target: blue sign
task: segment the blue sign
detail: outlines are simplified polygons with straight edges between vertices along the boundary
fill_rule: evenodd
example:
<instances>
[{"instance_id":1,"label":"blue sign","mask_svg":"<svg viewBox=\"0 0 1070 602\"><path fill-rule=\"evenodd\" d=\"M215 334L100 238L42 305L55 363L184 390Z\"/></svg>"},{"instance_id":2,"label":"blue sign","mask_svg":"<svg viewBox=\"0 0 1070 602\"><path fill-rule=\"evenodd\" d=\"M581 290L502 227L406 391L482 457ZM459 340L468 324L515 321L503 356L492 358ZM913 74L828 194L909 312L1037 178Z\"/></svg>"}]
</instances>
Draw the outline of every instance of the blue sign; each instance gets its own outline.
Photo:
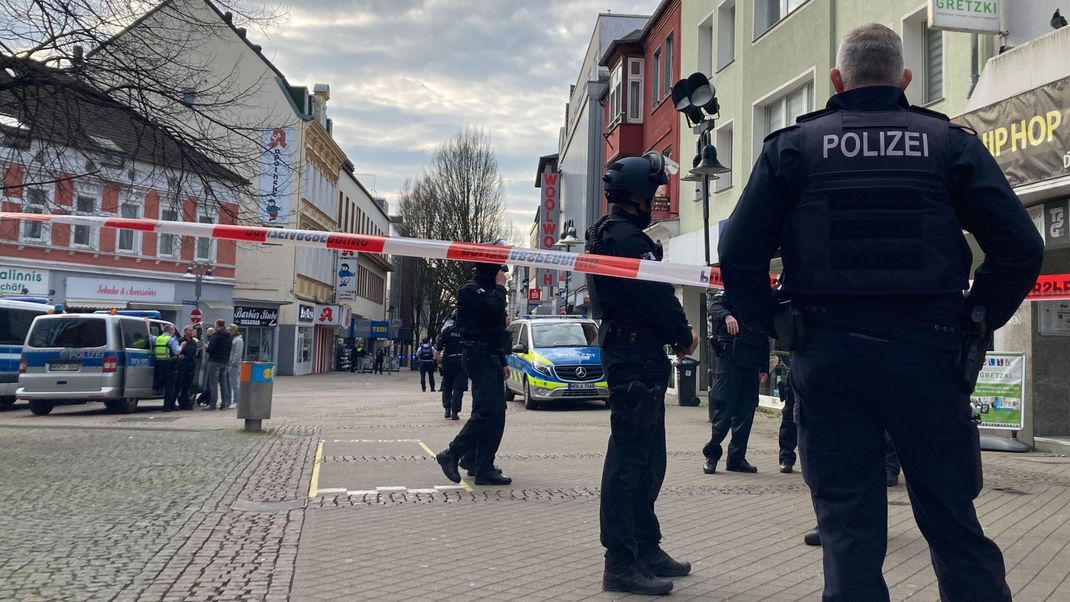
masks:
<instances>
[{"instance_id":1,"label":"blue sign","mask_svg":"<svg viewBox=\"0 0 1070 602\"><path fill-rule=\"evenodd\" d=\"M375 339L386 339L389 335L389 321L372 321L370 324L370 338Z\"/></svg>"}]
</instances>

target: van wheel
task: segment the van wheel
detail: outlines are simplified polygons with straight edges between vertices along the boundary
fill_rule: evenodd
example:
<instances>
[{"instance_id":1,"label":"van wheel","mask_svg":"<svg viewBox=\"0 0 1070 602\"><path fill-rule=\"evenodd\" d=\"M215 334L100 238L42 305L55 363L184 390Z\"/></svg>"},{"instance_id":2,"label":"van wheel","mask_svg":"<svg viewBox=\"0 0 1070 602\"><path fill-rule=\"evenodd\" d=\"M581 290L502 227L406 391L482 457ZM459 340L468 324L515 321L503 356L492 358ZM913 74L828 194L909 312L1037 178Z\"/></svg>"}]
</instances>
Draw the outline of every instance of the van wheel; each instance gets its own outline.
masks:
<instances>
[{"instance_id":1,"label":"van wheel","mask_svg":"<svg viewBox=\"0 0 1070 602\"><path fill-rule=\"evenodd\" d=\"M106 401L105 405L108 410L114 413L130 414L136 411L138 404L138 400L134 398L126 398L118 400Z\"/></svg>"},{"instance_id":2,"label":"van wheel","mask_svg":"<svg viewBox=\"0 0 1070 602\"><path fill-rule=\"evenodd\" d=\"M525 406L526 410L537 410L539 406L538 402L534 400L534 399L531 393L530 385L527 379L525 377L524 384Z\"/></svg>"},{"instance_id":3,"label":"van wheel","mask_svg":"<svg viewBox=\"0 0 1070 602\"><path fill-rule=\"evenodd\" d=\"M52 402L44 401L30 401L30 410L35 415L47 415L54 409L54 405Z\"/></svg>"}]
</instances>

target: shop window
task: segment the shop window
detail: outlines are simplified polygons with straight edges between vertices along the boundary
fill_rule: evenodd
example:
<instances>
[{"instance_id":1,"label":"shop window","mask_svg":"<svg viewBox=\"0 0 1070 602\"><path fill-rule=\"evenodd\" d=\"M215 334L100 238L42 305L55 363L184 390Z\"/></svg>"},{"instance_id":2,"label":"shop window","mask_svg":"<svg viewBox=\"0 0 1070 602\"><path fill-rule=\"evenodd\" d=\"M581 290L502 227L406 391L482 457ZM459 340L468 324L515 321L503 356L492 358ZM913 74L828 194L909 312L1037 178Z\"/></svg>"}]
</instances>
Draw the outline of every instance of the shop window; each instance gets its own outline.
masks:
<instances>
[{"instance_id":1,"label":"shop window","mask_svg":"<svg viewBox=\"0 0 1070 602\"><path fill-rule=\"evenodd\" d=\"M298 327L298 363L307 363L312 361L313 351L313 343L314 339L312 327Z\"/></svg>"}]
</instances>

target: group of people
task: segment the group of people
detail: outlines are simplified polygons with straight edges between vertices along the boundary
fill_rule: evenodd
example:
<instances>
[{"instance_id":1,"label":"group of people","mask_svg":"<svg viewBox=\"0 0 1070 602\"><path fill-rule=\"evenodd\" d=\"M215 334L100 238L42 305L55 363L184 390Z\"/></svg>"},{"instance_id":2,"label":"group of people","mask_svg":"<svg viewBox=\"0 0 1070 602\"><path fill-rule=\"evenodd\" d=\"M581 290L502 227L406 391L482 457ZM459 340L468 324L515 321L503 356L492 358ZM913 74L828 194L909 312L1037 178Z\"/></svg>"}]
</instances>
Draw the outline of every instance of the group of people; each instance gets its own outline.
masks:
<instances>
[{"instance_id":1,"label":"group of people","mask_svg":"<svg viewBox=\"0 0 1070 602\"><path fill-rule=\"evenodd\" d=\"M172 325L166 325L162 334L155 337L152 346L155 363L154 378L154 388L163 391L164 411L192 410L196 402L205 405L208 410L236 408L238 399L240 367L244 352L244 341L236 324L227 325L224 320L216 320L213 328L208 328L206 332L207 340L202 342L194 325L186 325L180 338ZM206 385L199 395L195 393L198 369L206 361Z\"/></svg>"},{"instance_id":2,"label":"group of people","mask_svg":"<svg viewBox=\"0 0 1070 602\"><path fill-rule=\"evenodd\" d=\"M836 92L825 107L766 137L743 194L721 233L717 252L726 295L711 304L714 351L721 355L713 380L712 437L705 450L706 472L715 473L725 437L732 431L725 469L754 473L744 454L759 385L769 370L768 338L790 350L791 425L783 430L793 449L796 437L804 479L810 489L823 551L824 600L889 600L882 569L887 547L887 461L892 447L904 473L916 520L929 545L942 600L1010 600L1002 551L982 530L973 503L982 487L979 435L969 413L969 395L978 367L967 325L979 319L989 333L1008 322L1038 277L1044 242L995 161L973 132L932 111L909 105L903 92L911 81L899 35L881 24L868 24L850 31L842 41L830 79ZM683 358L700 343L669 283L591 275L588 282L610 394L610 437L602 477L600 512L601 543L606 547L603 589L653 595L671 592L674 578L689 574L692 566L665 553L655 505L666 470L664 397L670 373L666 344ZM469 460L478 484L509 484L493 463L505 422L506 353L504 266L480 263L460 292L455 328L460 331L462 363L472 382L472 418L436 460L447 477L459 483L459 467ZM646 233L656 189L668 181L660 153L614 159L603 178L609 212L586 231L587 253L659 261L661 251ZM972 256L963 231L971 233L985 254L971 281ZM779 287L770 288L770 261L779 251L783 267ZM795 453L781 455L782 471L794 468Z\"/></svg>"},{"instance_id":3,"label":"group of people","mask_svg":"<svg viewBox=\"0 0 1070 602\"><path fill-rule=\"evenodd\" d=\"M349 367L350 373L355 373L361 369L361 365L364 361L368 354L366 348L354 339L350 346L350 362ZM385 348L379 347L374 352L373 359L372 372L376 374L383 374L386 354Z\"/></svg>"}]
</instances>

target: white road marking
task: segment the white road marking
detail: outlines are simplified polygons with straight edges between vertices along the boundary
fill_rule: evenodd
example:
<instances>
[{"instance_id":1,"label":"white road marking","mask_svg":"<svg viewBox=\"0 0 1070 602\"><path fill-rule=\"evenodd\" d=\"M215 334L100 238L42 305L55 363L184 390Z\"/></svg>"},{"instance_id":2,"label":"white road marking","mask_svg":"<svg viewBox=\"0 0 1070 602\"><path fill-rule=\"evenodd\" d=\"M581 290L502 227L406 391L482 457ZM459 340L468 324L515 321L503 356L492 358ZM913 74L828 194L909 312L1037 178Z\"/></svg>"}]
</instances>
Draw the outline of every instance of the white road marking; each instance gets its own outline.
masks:
<instances>
[{"instance_id":1,"label":"white road marking","mask_svg":"<svg viewBox=\"0 0 1070 602\"><path fill-rule=\"evenodd\" d=\"M413 488L402 486L385 486L374 489L366 490L350 490L343 488L336 488L320 489L317 497L336 495L359 496L374 496L395 493L428 494L440 493L465 489L462 485L454 485L438 485L431 487L417 488Z\"/></svg>"}]
</instances>

